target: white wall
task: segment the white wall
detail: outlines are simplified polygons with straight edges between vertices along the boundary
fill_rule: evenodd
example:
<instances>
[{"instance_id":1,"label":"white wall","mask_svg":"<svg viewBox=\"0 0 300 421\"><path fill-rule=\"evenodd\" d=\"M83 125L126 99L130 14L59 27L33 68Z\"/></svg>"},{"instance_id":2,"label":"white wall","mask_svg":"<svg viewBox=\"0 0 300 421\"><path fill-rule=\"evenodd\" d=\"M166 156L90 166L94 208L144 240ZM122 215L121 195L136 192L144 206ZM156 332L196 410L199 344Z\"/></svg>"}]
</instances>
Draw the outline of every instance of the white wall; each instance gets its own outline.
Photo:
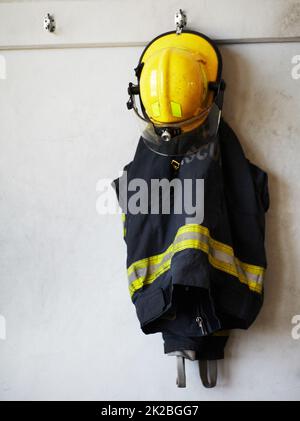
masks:
<instances>
[{"instance_id":1,"label":"white wall","mask_svg":"<svg viewBox=\"0 0 300 421\"><path fill-rule=\"evenodd\" d=\"M132 157L139 136L134 117L126 109L126 89L142 47L15 50L0 51L6 62L6 79L0 79L0 312L6 319L7 338L0 341L0 400L26 399L165 400L244 399L300 399L300 342L291 338L291 317L300 313L299 252L300 225L299 220L300 131L299 114L300 80L291 79L292 57L300 53L300 43L281 44L237 45L222 47L227 87L224 116L236 131L249 158L269 172L271 207L267 217L267 248L269 265L265 287L265 303L259 318L248 332L234 332L227 347L226 360L220 364L219 383L215 389L205 390L200 383L196 363L187 362L187 389L176 389L175 359L164 355L160 335L145 336L141 333L128 293L120 216L99 216L95 209L97 179L114 176ZM172 27L173 14L180 6L188 8L188 16L200 15L202 4L212 13L208 2L164 2L163 11L172 17L165 27L153 24L153 36ZM217 20L226 22L218 31L206 24L206 31L225 37L229 21L238 26L240 20L246 21L247 3L242 0L240 13L234 17L232 0L226 0L227 6ZM276 1L283 13L263 36L292 36L288 29L282 30L283 21L299 27L299 14L288 15L287 1ZM0 4L0 27L6 24L10 12L18 19L33 3L13 2L13 9L6 3ZM139 19L147 24L144 38L143 25L139 25L139 38L120 36L114 38L138 43L148 38L153 15L146 14ZM11 45L16 46L23 38L11 31ZM145 8L158 13L157 2L145 2ZM43 34L37 43L51 44L53 37ZM26 42L33 46L36 28L32 28ZM263 1L257 19L268 10L269 2ZM110 8L118 13L120 1L111 1ZM62 12L74 2L60 1ZM10 39L7 33L0 43L7 48ZM289 2L289 8L295 12L298 2ZM128 13L140 2L130 1ZM71 19L61 30L66 32L71 24ZM239 31L240 37L256 35ZM239 36L235 29L227 38ZM203 29L194 21L194 29ZM101 39L96 37L91 41L101 43ZM49 12L49 1L43 9ZM86 29L87 22L83 19L82 26ZM112 32L119 33L116 25ZM20 31L29 29L21 26Z\"/></svg>"}]
</instances>

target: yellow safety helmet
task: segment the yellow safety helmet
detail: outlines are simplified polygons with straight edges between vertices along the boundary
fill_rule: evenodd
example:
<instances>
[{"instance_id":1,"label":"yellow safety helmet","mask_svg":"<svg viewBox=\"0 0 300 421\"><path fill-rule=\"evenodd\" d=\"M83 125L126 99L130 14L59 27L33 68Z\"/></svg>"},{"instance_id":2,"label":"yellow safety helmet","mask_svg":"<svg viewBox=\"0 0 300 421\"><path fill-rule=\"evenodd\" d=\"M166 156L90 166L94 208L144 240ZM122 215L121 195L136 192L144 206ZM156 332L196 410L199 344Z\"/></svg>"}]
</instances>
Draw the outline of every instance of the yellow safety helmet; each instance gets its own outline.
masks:
<instances>
[{"instance_id":1,"label":"yellow safety helmet","mask_svg":"<svg viewBox=\"0 0 300 421\"><path fill-rule=\"evenodd\" d=\"M179 35L174 32L169 32L161 35L149 43L141 55L138 66L135 70L138 81L137 85L129 84L128 92L130 96L127 106L134 109L138 116L148 124L146 135L151 132L155 136L160 136L162 140L169 140L182 134L189 132L202 125L207 119L215 102L219 107L220 111L222 107L221 94L225 87L224 83L221 79L222 63L221 56L215 44L205 35L192 31L184 31ZM141 112L139 111L135 99L135 95L139 95Z\"/></svg>"},{"instance_id":2,"label":"yellow safety helmet","mask_svg":"<svg viewBox=\"0 0 300 421\"><path fill-rule=\"evenodd\" d=\"M199 115L209 107L208 85L207 75L204 66L205 61L200 54L192 53L186 49L175 47L169 47L155 52L145 60L140 79L140 96L147 115L154 124L164 124L184 121Z\"/></svg>"}]
</instances>

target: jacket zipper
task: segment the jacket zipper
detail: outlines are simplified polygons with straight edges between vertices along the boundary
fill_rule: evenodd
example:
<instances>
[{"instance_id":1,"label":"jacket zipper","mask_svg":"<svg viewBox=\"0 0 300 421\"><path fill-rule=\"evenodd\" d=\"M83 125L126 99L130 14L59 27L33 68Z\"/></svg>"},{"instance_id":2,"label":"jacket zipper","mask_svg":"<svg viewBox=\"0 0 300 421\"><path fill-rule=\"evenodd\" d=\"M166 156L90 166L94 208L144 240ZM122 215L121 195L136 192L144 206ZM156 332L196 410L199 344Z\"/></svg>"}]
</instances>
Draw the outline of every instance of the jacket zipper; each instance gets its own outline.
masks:
<instances>
[{"instance_id":1,"label":"jacket zipper","mask_svg":"<svg viewBox=\"0 0 300 421\"><path fill-rule=\"evenodd\" d=\"M202 332L203 335L207 335L207 332L203 318L201 316L197 316L196 318L196 322L200 328Z\"/></svg>"}]
</instances>

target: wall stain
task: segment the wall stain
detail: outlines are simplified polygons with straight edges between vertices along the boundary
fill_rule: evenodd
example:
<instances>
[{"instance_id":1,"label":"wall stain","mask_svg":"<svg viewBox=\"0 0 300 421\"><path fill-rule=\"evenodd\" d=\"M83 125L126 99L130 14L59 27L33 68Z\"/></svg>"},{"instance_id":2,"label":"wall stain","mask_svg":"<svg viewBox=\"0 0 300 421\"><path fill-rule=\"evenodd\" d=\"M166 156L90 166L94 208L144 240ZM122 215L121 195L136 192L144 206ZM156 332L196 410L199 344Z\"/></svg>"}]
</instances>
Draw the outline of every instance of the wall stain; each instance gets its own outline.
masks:
<instances>
[{"instance_id":1,"label":"wall stain","mask_svg":"<svg viewBox=\"0 0 300 421\"><path fill-rule=\"evenodd\" d=\"M282 35L287 36L292 36L299 35L300 21L300 2L298 1L293 0L293 1L288 2L287 1L284 15L280 18L280 29L282 33Z\"/></svg>"}]
</instances>

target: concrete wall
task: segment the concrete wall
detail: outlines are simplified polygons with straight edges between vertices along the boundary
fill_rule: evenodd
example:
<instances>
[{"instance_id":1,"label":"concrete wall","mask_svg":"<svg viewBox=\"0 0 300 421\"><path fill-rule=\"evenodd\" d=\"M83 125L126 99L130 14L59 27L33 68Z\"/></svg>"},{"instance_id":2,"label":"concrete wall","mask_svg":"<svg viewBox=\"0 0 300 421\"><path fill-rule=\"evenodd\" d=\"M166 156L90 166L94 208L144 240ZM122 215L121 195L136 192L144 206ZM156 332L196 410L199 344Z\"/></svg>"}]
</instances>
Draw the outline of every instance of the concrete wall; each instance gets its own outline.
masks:
<instances>
[{"instance_id":1,"label":"concrete wall","mask_svg":"<svg viewBox=\"0 0 300 421\"><path fill-rule=\"evenodd\" d=\"M127 24L121 28L112 22L111 39L116 44L109 48L13 49L19 46L58 43L61 35L64 43L102 42L99 33L89 40L88 21L81 16L83 29L74 29L71 17L53 38L34 25L42 17L39 13L57 10L57 19L71 9L78 20L75 3L70 1L51 2L0 2L0 28L21 19L24 13L32 16L32 7L37 6L31 27L24 24L0 37L0 57L6 68L5 77L0 79L0 312L6 322L6 339L0 339L0 400L67 399L124 400L285 399L300 399L300 341L291 338L292 316L300 314L299 253L300 226L299 221L300 130L299 115L300 80L292 77L293 57L300 54L300 43L233 45L221 47L227 88L224 115L238 135L249 159L269 172L271 204L267 217L267 250L269 266L265 286L265 305L250 331L234 331L227 347L226 360L220 364L218 388L206 390L201 386L196 363L187 362L187 389L176 389L175 359L164 355L160 335L145 336L141 332L128 294L125 266L125 254L120 216L98 216L95 206L97 198L96 183L101 178L113 178L133 156L138 138L134 116L126 111L126 87L143 46L135 46L172 27L173 14L180 6L186 9L195 29L204 30L194 16L202 16L203 7L216 21L205 22L205 31L210 35L226 38L264 36L294 36L299 24L299 2L275 1L269 17L270 1L260 1L255 15L249 2L226 0L220 15L215 2L193 1L139 2L131 0L123 14L138 13L138 33ZM106 5L101 2L87 2L86 17L94 14L95 3L103 13ZM111 1L106 12L119 16L123 2ZM161 25L161 12L171 19ZM123 40L134 46L116 47ZM250 15L254 25L246 23ZM66 33L73 31L68 39ZM142 2L147 13L143 13Z\"/></svg>"}]
</instances>

